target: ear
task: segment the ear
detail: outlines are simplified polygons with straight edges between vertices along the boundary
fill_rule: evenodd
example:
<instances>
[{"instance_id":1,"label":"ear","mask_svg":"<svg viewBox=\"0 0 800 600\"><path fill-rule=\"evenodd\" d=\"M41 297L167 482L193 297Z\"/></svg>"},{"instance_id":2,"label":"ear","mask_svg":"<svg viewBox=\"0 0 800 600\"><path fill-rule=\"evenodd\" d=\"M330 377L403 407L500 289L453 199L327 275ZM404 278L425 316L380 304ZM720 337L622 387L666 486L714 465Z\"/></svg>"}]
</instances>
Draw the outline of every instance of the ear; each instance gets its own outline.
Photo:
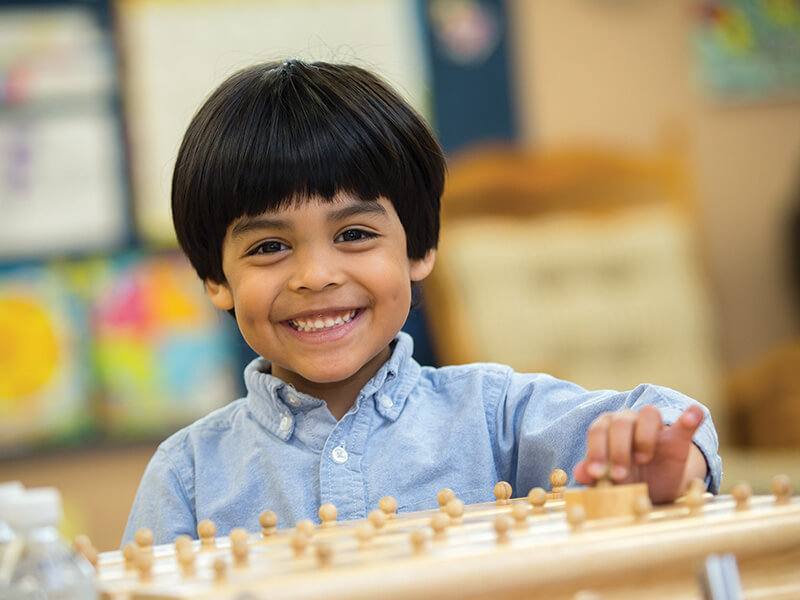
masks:
<instances>
[{"instance_id":1,"label":"ear","mask_svg":"<svg viewBox=\"0 0 800 600\"><path fill-rule=\"evenodd\" d=\"M420 281L426 278L432 270L435 262L436 250L431 248L423 258L410 261L410 279L413 281Z\"/></svg>"},{"instance_id":2,"label":"ear","mask_svg":"<svg viewBox=\"0 0 800 600\"><path fill-rule=\"evenodd\" d=\"M206 279L204 283L206 291L211 301L215 307L221 310L228 311L234 308L234 302L232 294L227 284L225 283L219 283L210 279Z\"/></svg>"}]
</instances>

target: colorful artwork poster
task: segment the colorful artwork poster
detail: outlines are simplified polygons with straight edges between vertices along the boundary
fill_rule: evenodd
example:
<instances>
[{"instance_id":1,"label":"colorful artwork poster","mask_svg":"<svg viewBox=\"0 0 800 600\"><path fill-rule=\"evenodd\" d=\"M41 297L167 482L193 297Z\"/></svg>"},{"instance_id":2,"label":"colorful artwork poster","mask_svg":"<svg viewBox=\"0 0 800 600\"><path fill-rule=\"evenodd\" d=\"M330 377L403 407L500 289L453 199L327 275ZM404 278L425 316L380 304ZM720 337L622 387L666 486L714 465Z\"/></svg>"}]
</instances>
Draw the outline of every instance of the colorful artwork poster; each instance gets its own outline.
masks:
<instances>
[{"instance_id":1,"label":"colorful artwork poster","mask_svg":"<svg viewBox=\"0 0 800 600\"><path fill-rule=\"evenodd\" d=\"M0 453L9 454L44 445L83 442L90 438L93 427L85 319L83 308L71 292L69 283L58 270L47 266L26 266L0 270L0 397Z\"/></svg>"},{"instance_id":2,"label":"colorful artwork poster","mask_svg":"<svg viewBox=\"0 0 800 600\"><path fill-rule=\"evenodd\" d=\"M703 88L715 99L734 101L795 98L800 94L800 0L705 0L700 3L699 22L695 39L696 54L698 58L699 74Z\"/></svg>"},{"instance_id":3,"label":"colorful artwork poster","mask_svg":"<svg viewBox=\"0 0 800 600\"><path fill-rule=\"evenodd\" d=\"M86 276L91 282L89 313L93 365L100 394L98 424L105 436L114 439L154 438L182 426L234 399L239 392L238 383L241 376L236 361L233 323L228 315L215 309L206 296L201 282L182 254L171 253L157 255L131 254L86 265Z\"/></svg>"}]
</instances>

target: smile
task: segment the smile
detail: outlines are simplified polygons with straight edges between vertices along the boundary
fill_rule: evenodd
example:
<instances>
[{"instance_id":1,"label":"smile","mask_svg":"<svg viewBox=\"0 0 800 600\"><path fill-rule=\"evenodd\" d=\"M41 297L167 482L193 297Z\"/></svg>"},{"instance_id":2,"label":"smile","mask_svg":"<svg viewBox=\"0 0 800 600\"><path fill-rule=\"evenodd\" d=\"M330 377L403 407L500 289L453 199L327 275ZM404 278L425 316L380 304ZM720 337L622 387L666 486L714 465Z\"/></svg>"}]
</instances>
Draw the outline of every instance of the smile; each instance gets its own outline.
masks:
<instances>
[{"instance_id":1,"label":"smile","mask_svg":"<svg viewBox=\"0 0 800 600\"><path fill-rule=\"evenodd\" d=\"M350 309L352 310L343 311L336 313L312 315L307 317L291 319L287 321L292 328L298 331L305 332L318 332L333 329L351 321L358 313L360 309Z\"/></svg>"}]
</instances>

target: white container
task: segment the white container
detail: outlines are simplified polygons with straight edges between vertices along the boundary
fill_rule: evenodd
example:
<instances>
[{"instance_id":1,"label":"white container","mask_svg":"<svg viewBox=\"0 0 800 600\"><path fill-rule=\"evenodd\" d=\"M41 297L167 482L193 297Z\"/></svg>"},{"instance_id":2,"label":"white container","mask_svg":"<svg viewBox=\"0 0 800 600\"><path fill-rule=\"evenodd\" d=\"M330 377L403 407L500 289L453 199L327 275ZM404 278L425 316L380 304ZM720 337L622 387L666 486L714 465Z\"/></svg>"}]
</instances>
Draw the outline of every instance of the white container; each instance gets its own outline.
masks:
<instances>
[{"instance_id":1,"label":"white container","mask_svg":"<svg viewBox=\"0 0 800 600\"><path fill-rule=\"evenodd\" d=\"M0 572L0 600L97 600L97 594L94 579L94 569L85 558L74 553L58 533L57 526L62 518L61 495L55 488L33 488L25 491L7 504L4 510L7 521L17 536L7 549L2 572Z\"/></svg>"}]
</instances>

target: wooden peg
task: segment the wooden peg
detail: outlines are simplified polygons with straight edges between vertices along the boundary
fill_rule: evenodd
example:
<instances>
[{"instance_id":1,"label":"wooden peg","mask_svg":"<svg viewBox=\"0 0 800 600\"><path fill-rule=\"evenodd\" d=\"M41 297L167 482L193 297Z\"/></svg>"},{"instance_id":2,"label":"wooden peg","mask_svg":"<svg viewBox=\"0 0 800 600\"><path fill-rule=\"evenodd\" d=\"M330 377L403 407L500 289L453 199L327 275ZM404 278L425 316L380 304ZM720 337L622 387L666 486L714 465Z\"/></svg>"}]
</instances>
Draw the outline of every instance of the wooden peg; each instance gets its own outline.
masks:
<instances>
[{"instance_id":1,"label":"wooden peg","mask_svg":"<svg viewBox=\"0 0 800 600\"><path fill-rule=\"evenodd\" d=\"M223 558L219 557L213 561L212 567L214 572L214 579L215 583L220 584L224 584L227 580L227 563Z\"/></svg>"},{"instance_id":2,"label":"wooden peg","mask_svg":"<svg viewBox=\"0 0 800 600\"><path fill-rule=\"evenodd\" d=\"M313 522L309 519L305 519L298 522L295 528L297 532L303 534L310 539L314 536L316 532L316 528Z\"/></svg>"},{"instance_id":3,"label":"wooden peg","mask_svg":"<svg viewBox=\"0 0 800 600\"><path fill-rule=\"evenodd\" d=\"M551 490L554 495L562 495L565 490L568 479L567 473L561 469L556 469L551 472L550 478Z\"/></svg>"},{"instance_id":4,"label":"wooden peg","mask_svg":"<svg viewBox=\"0 0 800 600\"><path fill-rule=\"evenodd\" d=\"M370 521L364 521L357 526L355 530L355 534L359 542L360 548L365 548L375 536L376 530Z\"/></svg>"},{"instance_id":5,"label":"wooden peg","mask_svg":"<svg viewBox=\"0 0 800 600\"><path fill-rule=\"evenodd\" d=\"M262 537L269 537L275 535L277 532L277 526L278 518L276 513L271 510L264 510L259 516L259 523L262 528Z\"/></svg>"},{"instance_id":6,"label":"wooden peg","mask_svg":"<svg viewBox=\"0 0 800 600\"><path fill-rule=\"evenodd\" d=\"M582 529L583 525L586 520L586 511L582 504L572 504L567 507L566 512L566 519L572 531L576 532Z\"/></svg>"},{"instance_id":7,"label":"wooden peg","mask_svg":"<svg viewBox=\"0 0 800 600\"><path fill-rule=\"evenodd\" d=\"M176 558L184 578L190 578L196 576L195 563L195 554L193 549L191 539L187 536L183 535L177 537L175 541Z\"/></svg>"},{"instance_id":8,"label":"wooden peg","mask_svg":"<svg viewBox=\"0 0 800 600\"><path fill-rule=\"evenodd\" d=\"M200 537L202 550L210 550L216 548L216 543L215 538L217 530L216 526L213 521L207 519L200 522L197 527L198 536Z\"/></svg>"},{"instance_id":9,"label":"wooden peg","mask_svg":"<svg viewBox=\"0 0 800 600\"><path fill-rule=\"evenodd\" d=\"M137 547L135 562L136 562L136 568L139 574L139 581L145 583L150 582L154 579L152 575L153 557L152 552L144 551Z\"/></svg>"},{"instance_id":10,"label":"wooden peg","mask_svg":"<svg viewBox=\"0 0 800 600\"><path fill-rule=\"evenodd\" d=\"M233 556L234 564L237 568L247 567L249 551L248 542L248 533L244 528L238 527L231 530L229 535L231 546L231 551Z\"/></svg>"},{"instance_id":11,"label":"wooden peg","mask_svg":"<svg viewBox=\"0 0 800 600\"><path fill-rule=\"evenodd\" d=\"M425 553L428 536L424 529L415 529L410 534L410 540L414 555L421 555Z\"/></svg>"},{"instance_id":12,"label":"wooden peg","mask_svg":"<svg viewBox=\"0 0 800 600\"><path fill-rule=\"evenodd\" d=\"M318 563L321 567L327 567L331 565L333 560L333 548L331 543L324 540L320 540L315 545L315 551Z\"/></svg>"},{"instance_id":13,"label":"wooden peg","mask_svg":"<svg viewBox=\"0 0 800 600\"><path fill-rule=\"evenodd\" d=\"M771 491L774 495L776 505L782 505L790 503L792 492L792 484L790 479L787 475L779 474L774 477L771 483Z\"/></svg>"},{"instance_id":14,"label":"wooden peg","mask_svg":"<svg viewBox=\"0 0 800 600\"><path fill-rule=\"evenodd\" d=\"M494 494L496 498L496 504L499 506L509 505L512 492L512 488L509 483L504 481L500 481L495 485L494 490Z\"/></svg>"},{"instance_id":15,"label":"wooden peg","mask_svg":"<svg viewBox=\"0 0 800 600\"><path fill-rule=\"evenodd\" d=\"M397 502L392 496L386 496L380 499L378 507L386 515L387 519L396 519Z\"/></svg>"},{"instance_id":16,"label":"wooden peg","mask_svg":"<svg viewBox=\"0 0 800 600\"><path fill-rule=\"evenodd\" d=\"M522 502L517 502L511 506L511 516L514 521L515 528L520 529L525 529L529 526L527 521L530 510L528 505Z\"/></svg>"},{"instance_id":17,"label":"wooden peg","mask_svg":"<svg viewBox=\"0 0 800 600\"><path fill-rule=\"evenodd\" d=\"M290 540L290 544L295 558L299 558L304 552L310 542L310 537L300 530L297 530Z\"/></svg>"},{"instance_id":18,"label":"wooden peg","mask_svg":"<svg viewBox=\"0 0 800 600\"><path fill-rule=\"evenodd\" d=\"M457 498L452 498L445 508L446 513L450 518L450 524L459 524L463 522L463 517L465 509L463 502Z\"/></svg>"},{"instance_id":19,"label":"wooden peg","mask_svg":"<svg viewBox=\"0 0 800 600\"><path fill-rule=\"evenodd\" d=\"M749 507L749 502L752 495L752 488L747 482L740 482L735 484L731 490L731 495L734 499L736 503L736 510L739 511L747 510Z\"/></svg>"},{"instance_id":20,"label":"wooden peg","mask_svg":"<svg viewBox=\"0 0 800 600\"><path fill-rule=\"evenodd\" d=\"M327 503L320 506L318 513L323 528L330 528L336 526L336 519L338 515L338 511L335 505Z\"/></svg>"},{"instance_id":21,"label":"wooden peg","mask_svg":"<svg viewBox=\"0 0 800 600\"><path fill-rule=\"evenodd\" d=\"M134 540L139 550L143 552L152 553L152 546L154 539L153 532L147 528L142 528L137 531L134 536Z\"/></svg>"},{"instance_id":22,"label":"wooden peg","mask_svg":"<svg viewBox=\"0 0 800 600\"><path fill-rule=\"evenodd\" d=\"M125 566L126 570L134 570L136 565L136 556L138 553L138 547L132 542L128 542L122 549L122 554L125 562Z\"/></svg>"},{"instance_id":23,"label":"wooden peg","mask_svg":"<svg viewBox=\"0 0 800 600\"><path fill-rule=\"evenodd\" d=\"M377 509L370 512L368 516L368 521L376 531L380 531L385 525L387 520L386 514L380 509Z\"/></svg>"},{"instance_id":24,"label":"wooden peg","mask_svg":"<svg viewBox=\"0 0 800 600\"><path fill-rule=\"evenodd\" d=\"M544 514L546 511L545 506L547 499L547 493L542 487L535 487L528 493L528 499L532 507L533 514Z\"/></svg>"},{"instance_id":25,"label":"wooden peg","mask_svg":"<svg viewBox=\"0 0 800 600\"><path fill-rule=\"evenodd\" d=\"M449 523L449 518L446 513L438 512L431 517L430 525L433 531L433 536L434 540L441 541L446 538L446 530Z\"/></svg>"},{"instance_id":26,"label":"wooden peg","mask_svg":"<svg viewBox=\"0 0 800 600\"><path fill-rule=\"evenodd\" d=\"M652 510L652 503L648 495L639 495L634 498L632 510L634 518L637 522L643 522L649 519L649 516Z\"/></svg>"},{"instance_id":27,"label":"wooden peg","mask_svg":"<svg viewBox=\"0 0 800 600\"><path fill-rule=\"evenodd\" d=\"M692 516L697 516L701 515L705 504L705 500L704 493L700 487L690 485L685 497L685 502L689 509L689 514Z\"/></svg>"},{"instance_id":28,"label":"wooden peg","mask_svg":"<svg viewBox=\"0 0 800 600\"><path fill-rule=\"evenodd\" d=\"M85 535L78 535L73 540L72 545L73 551L85 557L90 564L96 569L98 562L98 552L92 543L89 537Z\"/></svg>"},{"instance_id":29,"label":"wooden peg","mask_svg":"<svg viewBox=\"0 0 800 600\"><path fill-rule=\"evenodd\" d=\"M437 495L437 500L440 506L440 510L444 511L447 505L450 501L456 497L455 493L452 489L448 488L442 488Z\"/></svg>"},{"instance_id":30,"label":"wooden peg","mask_svg":"<svg viewBox=\"0 0 800 600\"><path fill-rule=\"evenodd\" d=\"M511 518L506 515L498 515L495 519L493 524L497 537L497 542L500 544L505 544L510 541L509 530L511 529L512 523Z\"/></svg>"}]
</instances>

